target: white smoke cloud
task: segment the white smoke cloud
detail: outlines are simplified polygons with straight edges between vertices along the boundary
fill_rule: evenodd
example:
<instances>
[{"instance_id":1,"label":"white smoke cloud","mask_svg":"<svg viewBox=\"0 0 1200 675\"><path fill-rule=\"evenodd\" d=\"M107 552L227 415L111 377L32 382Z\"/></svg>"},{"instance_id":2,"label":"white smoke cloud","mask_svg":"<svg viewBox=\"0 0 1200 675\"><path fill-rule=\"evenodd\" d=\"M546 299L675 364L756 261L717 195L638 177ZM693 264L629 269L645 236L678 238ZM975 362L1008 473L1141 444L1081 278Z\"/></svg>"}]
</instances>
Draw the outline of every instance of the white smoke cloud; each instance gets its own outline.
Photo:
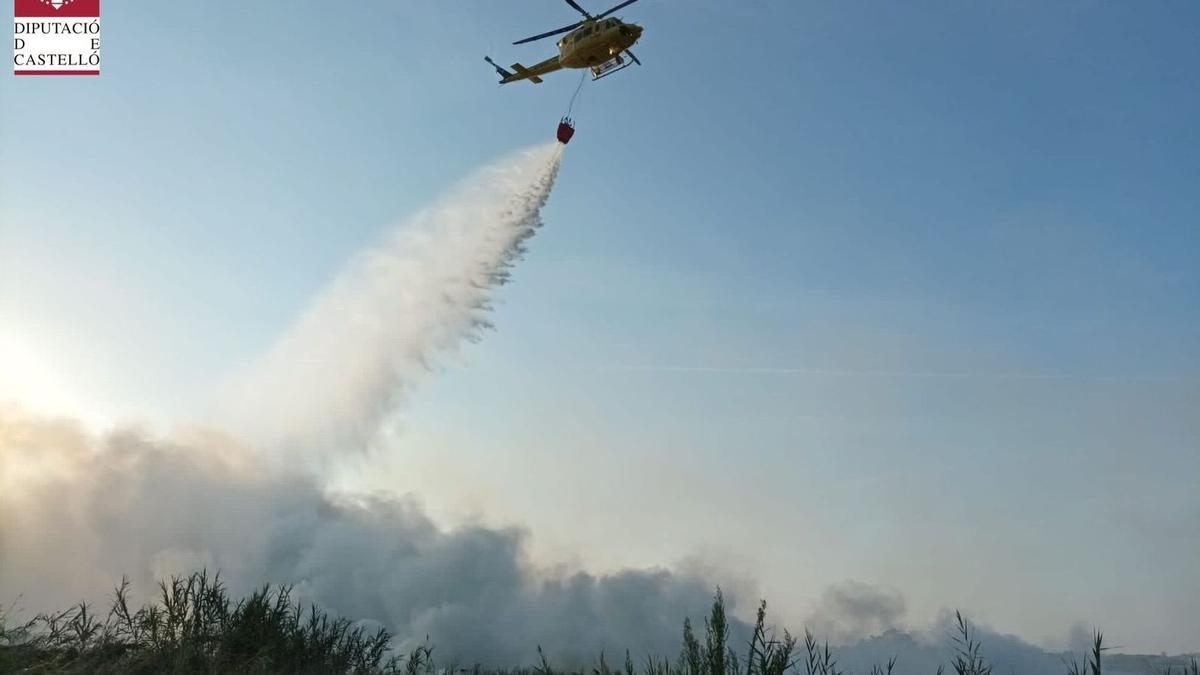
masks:
<instances>
[{"instance_id":1,"label":"white smoke cloud","mask_svg":"<svg viewBox=\"0 0 1200 675\"><path fill-rule=\"evenodd\" d=\"M0 411L0 595L7 603L22 594L20 605L30 611L58 609L83 599L98 601L124 576L130 577L138 599L151 600L155 580L166 575L218 568L233 593L242 594L266 582L295 584L299 597L354 619L377 621L397 634L397 648L409 647L429 636L444 656L496 665L532 664L538 644L559 660L590 660L601 651L668 652L678 644L681 617L701 615L711 601L711 581L660 569L626 571L604 576L535 568L522 555L526 533L519 529L466 526L447 531L437 528L413 499L383 494L329 494L309 475L271 470L257 453L218 433L190 431L172 439L156 439L132 430L95 438L74 422L33 418L12 409Z\"/></svg>"},{"instance_id":2,"label":"white smoke cloud","mask_svg":"<svg viewBox=\"0 0 1200 675\"><path fill-rule=\"evenodd\" d=\"M879 634L900 627L906 608L905 598L897 590L885 588L858 581L849 580L829 587L823 593L820 602L806 623L826 639L838 644Z\"/></svg>"},{"instance_id":3,"label":"white smoke cloud","mask_svg":"<svg viewBox=\"0 0 1200 675\"><path fill-rule=\"evenodd\" d=\"M396 648L411 648L429 636L444 662L506 666L534 663L538 644L560 666L591 663L603 649L609 656L677 653L683 616L701 625L719 571L628 570L608 575L537 568L524 557L525 531L472 525L446 530L436 527L413 498L384 494L329 494L311 475L272 469L259 453L220 433L192 430L164 440L131 429L94 437L75 421L33 417L18 410L0 407L0 600L33 611L59 609L82 599L101 602L123 575L132 579L136 599L152 600L155 579L204 567L220 570L231 591L239 595L265 583L294 583L298 597L352 618L386 626L397 636ZM899 675L931 674L953 654L954 618L946 613L927 631L899 625L906 602L898 592L855 581L830 587L807 625L836 646L839 662L847 673L863 673L897 655ZM981 625L982 652L998 672L1061 674L1063 656ZM732 643L744 649L748 626L735 619Z\"/></svg>"}]
</instances>

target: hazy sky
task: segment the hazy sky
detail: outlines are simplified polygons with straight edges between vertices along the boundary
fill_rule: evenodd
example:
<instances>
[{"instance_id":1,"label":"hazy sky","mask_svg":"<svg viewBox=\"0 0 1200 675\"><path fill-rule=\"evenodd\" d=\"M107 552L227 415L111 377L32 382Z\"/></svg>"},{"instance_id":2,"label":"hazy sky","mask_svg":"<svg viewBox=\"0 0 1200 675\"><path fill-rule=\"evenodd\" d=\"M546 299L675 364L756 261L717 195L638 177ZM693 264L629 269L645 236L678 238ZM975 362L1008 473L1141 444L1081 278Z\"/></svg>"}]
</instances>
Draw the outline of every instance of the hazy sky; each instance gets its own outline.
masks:
<instances>
[{"instance_id":1,"label":"hazy sky","mask_svg":"<svg viewBox=\"0 0 1200 675\"><path fill-rule=\"evenodd\" d=\"M416 492L443 523L472 517L530 527L534 556L604 570L626 565L707 564L748 580L786 616L804 618L827 586L850 579L901 590L914 624L949 606L1045 645L1062 646L1073 622L1097 623L1127 651L1200 649L1200 221L1200 4L1188 2L733 2L645 0L620 14L647 27L637 53L646 65L584 87L574 114L579 126L538 234L493 317L498 329L424 384L403 416L401 432L375 457L341 471L338 485ZM101 422L136 419L158 424L207 418L219 385L255 361L352 254L475 167L513 149L549 139L579 79L573 72L500 88L482 56L531 64L551 54L553 42L513 47L509 42L575 20L565 3L366 0L343 3L105 3L100 78L0 78L0 396Z\"/></svg>"}]
</instances>

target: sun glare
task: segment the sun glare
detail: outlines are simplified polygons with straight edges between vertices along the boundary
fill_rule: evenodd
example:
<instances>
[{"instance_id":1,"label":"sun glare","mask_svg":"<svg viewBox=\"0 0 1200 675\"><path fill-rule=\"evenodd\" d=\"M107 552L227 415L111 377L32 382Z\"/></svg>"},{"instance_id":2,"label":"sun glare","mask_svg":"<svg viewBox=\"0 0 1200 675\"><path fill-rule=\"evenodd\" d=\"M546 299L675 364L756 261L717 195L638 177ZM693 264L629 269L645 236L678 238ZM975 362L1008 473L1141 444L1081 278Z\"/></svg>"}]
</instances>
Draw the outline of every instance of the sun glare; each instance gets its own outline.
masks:
<instances>
[{"instance_id":1,"label":"sun glare","mask_svg":"<svg viewBox=\"0 0 1200 675\"><path fill-rule=\"evenodd\" d=\"M37 342L27 336L6 328L0 331L0 403L15 404L28 411L46 415L69 415L91 425L103 424L104 420L93 407L85 404L66 378L54 366L54 360L37 347Z\"/></svg>"}]
</instances>

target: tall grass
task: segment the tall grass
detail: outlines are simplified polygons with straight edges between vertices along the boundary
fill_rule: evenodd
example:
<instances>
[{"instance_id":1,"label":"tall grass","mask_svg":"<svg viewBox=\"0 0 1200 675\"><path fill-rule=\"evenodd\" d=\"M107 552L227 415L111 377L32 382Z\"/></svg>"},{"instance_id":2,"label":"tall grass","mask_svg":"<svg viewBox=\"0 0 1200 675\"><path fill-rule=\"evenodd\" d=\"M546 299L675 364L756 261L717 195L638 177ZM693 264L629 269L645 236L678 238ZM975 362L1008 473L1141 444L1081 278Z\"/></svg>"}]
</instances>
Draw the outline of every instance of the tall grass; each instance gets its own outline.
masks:
<instances>
[{"instance_id":1,"label":"tall grass","mask_svg":"<svg viewBox=\"0 0 1200 675\"><path fill-rule=\"evenodd\" d=\"M370 673L395 671L399 659L387 655L391 637L383 628L371 634L344 618L334 618L315 607L292 602L291 587L262 587L234 604L219 578L203 572L160 582L158 602L131 611L126 580L114 590L110 610L101 619L86 602L61 612L39 615L27 622L10 628L0 616L0 671L22 670L49 673Z\"/></svg>"},{"instance_id":2,"label":"tall grass","mask_svg":"<svg viewBox=\"0 0 1200 675\"><path fill-rule=\"evenodd\" d=\"M435 663L432 645L422 645L407 654L396 654L390 649L391 635L383 629L370 632L343 617L333 617L315 606L294 602L290 586L265 586L234 602L219 577L201 572L160 582L157 601L134 610L129 603L129 583L123 580L113 593L108 612L101 617L85 602L58 613L42 614L18 625L9 625L13 612L0 607L0 672L45 673L168 673L185 674L236 673L451 675L567 675L569 671L555 669L538 645L539 665L504 671ZM621 667L611 668L603 652L590 675L845 675L828 643L819 641L806 629L802 642L785 630L780 634L766 622L766 601L759 605L747 645L732 645L724 598L718 590L700 636L689 619L684 618L681 650L675 659L650 656L637 665L627 650ZM956 675L992 675L992 667L985 659L977 633L962 615L956 612L950 666ZM1091 651L1082 659L1064 663L1067 675L1103 675L1104 636L1096 631ZM1162 675L1200 675L1200 666L1194 658L1185 668L1167 669ZM891 675L897 663L895 658L871 668L869 675ZM945 675L945 667L939 667L935 675ZM589 675L576 669L571 675Z\"/></svg>"}]
</instances>

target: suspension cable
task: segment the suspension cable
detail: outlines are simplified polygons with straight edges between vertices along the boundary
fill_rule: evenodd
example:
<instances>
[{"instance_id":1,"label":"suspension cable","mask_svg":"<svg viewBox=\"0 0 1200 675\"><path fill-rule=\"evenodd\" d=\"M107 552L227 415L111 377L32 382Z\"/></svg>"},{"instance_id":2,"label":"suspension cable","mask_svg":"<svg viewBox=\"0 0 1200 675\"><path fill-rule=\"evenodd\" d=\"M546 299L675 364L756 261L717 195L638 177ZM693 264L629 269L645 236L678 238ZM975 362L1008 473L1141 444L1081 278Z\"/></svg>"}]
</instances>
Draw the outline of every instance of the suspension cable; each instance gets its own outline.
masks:
<instances>
[{"instance_id":1,"label":"suspension cable","mask_svg":"<svg viewBox=\"0 0 1200 675\"><path fill-rule=\"evenodd\" d=\"M588 71L584 68L581 73L580 79L576 89L570 100L567 113L567 117L569 118L573 109L573 106L582 88Z\"/></svg>"}]
</instances>

